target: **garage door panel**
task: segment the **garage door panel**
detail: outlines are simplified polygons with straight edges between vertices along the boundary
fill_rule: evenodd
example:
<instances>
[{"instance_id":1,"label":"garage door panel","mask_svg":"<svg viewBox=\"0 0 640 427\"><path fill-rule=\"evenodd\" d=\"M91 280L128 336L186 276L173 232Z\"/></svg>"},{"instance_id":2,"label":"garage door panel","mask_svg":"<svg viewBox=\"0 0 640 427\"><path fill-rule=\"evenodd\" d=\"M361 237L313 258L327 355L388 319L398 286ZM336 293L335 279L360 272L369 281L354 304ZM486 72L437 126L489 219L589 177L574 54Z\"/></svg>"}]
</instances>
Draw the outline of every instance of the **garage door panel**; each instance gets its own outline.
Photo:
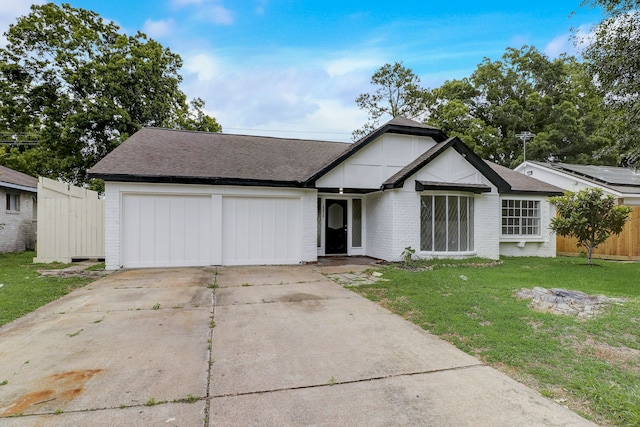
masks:
<instances>
[{"instance_id":1,"label":"garage door panel","mask_svg":"<svg viewBox=\"0 0 640 427\"><path fill-rule=\"evenodd\" d=\"M223 197L223 246L222 263L228 265L292 264L300 262L300 199L278 198L261 198Z\"/></svg>"},{"instance_id":2,"label":"garage door panel","mask_svg":"<svg viewBox=\"0 0 640 427\"><path fill-rule=\"evenodd\" d=\"M153 267L210 265L212 255L211 196L147 195L123 195L122 206L122 228L123 266L128 267Z\"/></svg>"}]
</instances>

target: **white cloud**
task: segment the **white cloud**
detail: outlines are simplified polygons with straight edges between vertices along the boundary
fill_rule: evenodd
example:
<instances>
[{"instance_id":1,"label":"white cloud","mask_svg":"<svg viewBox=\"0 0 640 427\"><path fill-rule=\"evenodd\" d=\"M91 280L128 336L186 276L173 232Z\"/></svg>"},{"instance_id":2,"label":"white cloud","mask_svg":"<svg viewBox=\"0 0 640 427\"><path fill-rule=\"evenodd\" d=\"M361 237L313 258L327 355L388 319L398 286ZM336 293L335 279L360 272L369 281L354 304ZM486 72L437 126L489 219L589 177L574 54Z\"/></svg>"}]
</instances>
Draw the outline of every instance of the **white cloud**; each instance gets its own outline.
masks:
<instances>
[{"instance_id":1,"label":"white cloud","mask_svg":"<svg viewBox=\"0 0 640 427\"><path fill-rule=\"evenodd\" d=\"M572 54L574 51L573 44L570 38L570 34L566 33L556 37L549 42L544 49L544 53L553 58L557 57L564 53Z\"/></svg>"},{"instance_id":2,"label":"white cloud","mask_svg":"<svg viewBox=\"0 0 640 427\"><path fill-rule=\"evenodd\" d=\"M219 5L215 5L210 10L210 15L211 19L215 24L226 25L231 25L234 21L232 12L224 7Z\"/></svg>"},{"instance_id":3,"label":"white cloud","mask_svg":"<svg viewBox=\"0 0 640 427\"><path fill-rule=\"evenodd\" d=\"M302 69L297 65L288 65L284 58L292 52L274 52L270 58L251 57L246 63L238 64L225 57L217 57L209 53L182 54L185 60L183 89L189 98L197 96L206 100L206 110L221 123L225 132L305 138L349 141L352 131L362 126L366 120L366 114L358 109L354 101L357 95L369 89L368 85L371 70L355 70L331 76L325 69L328 60L307 61Z\"/></svg>"},{"instance_id":4,"label":"white cloud","mask_svg":"<svg viewBox=\"0 0 640 427\"><path fill-rule=\"evenodd\" d=\"M266 11L267 0L257 0L255 9L255 13L259 15L263 15Z\"/></svg>"},{"instance_id":5,"label":"white cloud","mask_svg":"<svg viewBox=\"0 0 640 427\"><path fill-rule=\"evenodd\" d=\"M363 55L360 57L353 56L351 51L347 56L329 61L326 66L326 69L331 77L338 76L347 74L356 71L376 69L383 65L383 60L376 55Z\"/></svg>"},{"instance_id":6,"label":"white cloud","mask_svg":"<svg viewBox=\"0 0 640 427\"><path fill-rule=\"evenodd\" d=\"M565 53L569 55L579 55L592 41L594 36L592 24L581 24L574 33L575 34L567 33L563 34L556 37L549 42L544 49L544 53L551 57L558 57L560 54Z\"/></svg>"},{"instance_id":7,"label":"white cloud","mask_svg":"<svg viewBox=\"0 0 640 427\"><path fill-rule=\"evenodd\" d=\"M173 19L153 21L154 20L147 19L143 26L143 32L153 38L161 38L169 35L173 32L175 23Z\"/></svg>"},{"instance_id":8,"label":"white cloud","mask_svg":"<svg viewBox=\"0 0 640 427\"><path fill-rule=\"evenodd\" d=\"M186 56L184 60L184 70L189 73L195 76L197 81L201 82L214 80L219 73L219 68L217 59L211 55L203 53L199 53L192 56Z\"/></svg>"},{"instance_id":9,"label":"white cloud","mask_svg":"<svg viewBox=\"0 0 640 427\"><path fill-rule=\"evenodd\" d=\"M38 0L35 1L31 0L15 0L11 1L4 1L0 2L0 48L6 45L7 41L4 34L9 28L10 24L15 24L18 18L29 14L31 5L44 3L44 1Z\"/></svg>"},{"instance_id":10,"label":"white cloud","mask_svg":"<svg viewBox=\"0 0 640 427\"><path fill-rule=\"evenodd\" d=\"M171 4L175 7L179 8L191 5L195 5L203 3L202 2L202 0L172 0Z\"/></svg>"}]
</instances>

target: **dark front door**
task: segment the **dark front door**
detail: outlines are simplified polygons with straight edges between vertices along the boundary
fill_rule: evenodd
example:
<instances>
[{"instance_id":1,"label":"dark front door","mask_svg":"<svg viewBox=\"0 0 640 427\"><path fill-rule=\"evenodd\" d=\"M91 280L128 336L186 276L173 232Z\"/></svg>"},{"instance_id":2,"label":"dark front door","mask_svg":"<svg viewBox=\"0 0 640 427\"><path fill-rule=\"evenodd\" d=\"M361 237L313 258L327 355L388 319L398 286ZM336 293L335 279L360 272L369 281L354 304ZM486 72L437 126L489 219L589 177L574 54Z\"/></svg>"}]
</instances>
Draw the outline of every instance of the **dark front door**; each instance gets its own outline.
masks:
<instances>
[{"instance_id":1,"label":"dark front door","mask_svg":"<svg viewBox=\"0 0 640 427\"><path fill-rule=\"evenodd\" d=\"M347 200L326 200L326 243L325 254L347 254Z\"/></svg>"}]
</instances>

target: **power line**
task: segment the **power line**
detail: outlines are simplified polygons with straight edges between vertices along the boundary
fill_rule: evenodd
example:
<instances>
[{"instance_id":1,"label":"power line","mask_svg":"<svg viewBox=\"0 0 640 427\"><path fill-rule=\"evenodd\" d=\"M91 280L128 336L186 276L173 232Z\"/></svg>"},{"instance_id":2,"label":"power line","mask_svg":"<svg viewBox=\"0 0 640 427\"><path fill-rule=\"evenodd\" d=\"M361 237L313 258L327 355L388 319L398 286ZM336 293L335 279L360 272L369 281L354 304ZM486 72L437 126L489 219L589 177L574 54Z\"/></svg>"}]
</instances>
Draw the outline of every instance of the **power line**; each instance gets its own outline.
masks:
<instances>
[{"instance_id":1,"label":"power line","mask_svg":"<svg viewBox=\"0 0 640 427\"><path fill-rule=\"evenodd\" d=\"M295 130L288 130L270 129L266 129L236 128L224 127L223 129L233 130L248 131L252 131L275 132L298 133L304 133L327 134L349 135L348 133L344 132L317 131Z\"/></svg>"}]
</instances>

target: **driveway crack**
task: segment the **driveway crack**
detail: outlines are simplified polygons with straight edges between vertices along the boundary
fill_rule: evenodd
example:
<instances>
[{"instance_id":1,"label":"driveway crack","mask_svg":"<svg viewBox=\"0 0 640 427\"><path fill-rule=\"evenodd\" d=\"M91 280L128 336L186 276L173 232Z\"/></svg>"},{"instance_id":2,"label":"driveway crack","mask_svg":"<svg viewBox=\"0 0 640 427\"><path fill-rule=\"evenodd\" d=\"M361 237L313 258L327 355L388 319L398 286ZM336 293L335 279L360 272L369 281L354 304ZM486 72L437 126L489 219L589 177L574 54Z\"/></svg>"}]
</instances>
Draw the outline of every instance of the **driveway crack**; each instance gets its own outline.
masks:
<instances>
[{"instance_id":1,"label":"driveway crack","mask_svg":"<svg viewBox=\"0 0 640 427\"><path fill-rule=\"evenodd\" d=\"M217 280L218 272L216 267L214 274L213 283L208 287L212 290L211 299L211 313L209 325L210 326L208 342L207 372L207 377L205 397L206 404L205 407L204 427L209 426L209 419L211 403L210 390L212 371L212 347L213 343L215 322L214 319L216 303L216 290L218 286Z\"/></svg>"},{"instance_id":2,"label":"driveway crack","mask_svg":"<svg viewBox=\"0 0 640 427\"><path fill-rule=\"evenodd\" d=\"M482 363L438 369L392 374L375 377L366 378L346 381L337 381L329 383L317 384L301 386L277 388L266 390L232 393L227 393L210 396L207 393L207 400L211 400L216 398L233 397L271 393L285 391L301 390L328 387L332 387L337 385L341 385L370 382L380 380L395 378L438 373L442 372L459 371L479 367L488 366Z\"/></svg>"}]
</instances>

